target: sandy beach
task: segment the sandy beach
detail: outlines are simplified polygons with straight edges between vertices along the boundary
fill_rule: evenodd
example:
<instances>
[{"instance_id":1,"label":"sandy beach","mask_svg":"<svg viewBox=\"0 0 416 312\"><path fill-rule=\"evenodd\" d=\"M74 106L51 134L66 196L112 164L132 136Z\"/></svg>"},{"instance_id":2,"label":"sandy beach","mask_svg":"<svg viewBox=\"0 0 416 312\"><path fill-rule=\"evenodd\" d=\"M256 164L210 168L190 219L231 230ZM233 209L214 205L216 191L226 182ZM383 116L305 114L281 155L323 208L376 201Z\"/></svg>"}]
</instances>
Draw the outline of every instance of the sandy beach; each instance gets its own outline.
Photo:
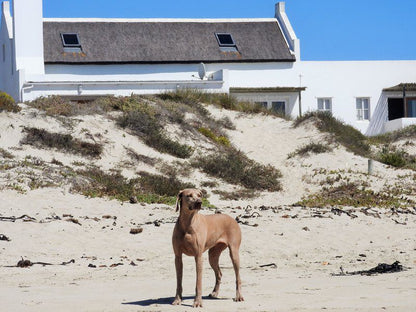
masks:
<instances>
[{"instance_id":1,"label":"sandy beach","mask_svg":"<svg viewBox=\"0 0 416 312\"><path fill-rule=\"evenodd\" d=\"M345 207L341 211L330 208L307 208L292 205L307 195L322 189L321 181L336 174L353 181L365 181L375 192L389 185L416 189L415 174L410 170L392 168L376 162L373 175L367 175L367 159L353 154L336 144L330 152L302 158L287 155L306 143L325 140L325 136L310 123L294 129L290 121L263 115L246 115L211 107L210 112L216 118L227 116L234 122L236 130L226 130L230 141L249 157L264 165L273 165L282 172L282 192L261 192L258 197L250 199L226 200L208 190L209 200L214 208L205 208L200 213L209 214L220 211L239 219L243 240L240 252L244 302L234 303L235 287L234 273L227 252L219 259L224 276L218 300L205 297L203 311L369 311L413 311L416 306L416 212L411 206L408 211L373 207L369 209ZM171 236L177 216L173 205L132 203L102 198L90 198L70 191L69 186L28 188L26 179L40 174L45 169L31 168L31 173L19 171L23 166L6 167L11 161L22 162L30 156L48 163L54 159L67 166L77 161L92 162L107 170L127 162L125 146L170 163L177 161L174 157L156 152L103 116L81 116L71 127L71 133L85 139L85 128L99 141L105 143L103 156L98 160L89 160L55 150L44 150L20 143L23 136L22 127L34 125L56 131L68 131L67 127L57 119L40 114L33 109L25 108L20 114L0 112L1 126L0 147L15 155L13 160L0 159L3 165L0 175L0 232L9 240L0 240L0 311L192 311L195 283L195 264L192 258L184 257L184 303L180 306L172 306L176 285ZM391 264L398 260L405 270L400 272L370 275L343 275L339 273L368 270L382 263ZM208 296L214 285L214 275L205 256L204 260L203 293ZM146 164L123 167L123 174L130 176L141 170L157 170ZM208 177L197 170L191 177L197 186ZM15 267L23 257L34 264L26 268ZM219 180L220 188L233 189L229 184ZM140 229L140 233L130 234L131 229Z\"/></svg>"}]
</instances>

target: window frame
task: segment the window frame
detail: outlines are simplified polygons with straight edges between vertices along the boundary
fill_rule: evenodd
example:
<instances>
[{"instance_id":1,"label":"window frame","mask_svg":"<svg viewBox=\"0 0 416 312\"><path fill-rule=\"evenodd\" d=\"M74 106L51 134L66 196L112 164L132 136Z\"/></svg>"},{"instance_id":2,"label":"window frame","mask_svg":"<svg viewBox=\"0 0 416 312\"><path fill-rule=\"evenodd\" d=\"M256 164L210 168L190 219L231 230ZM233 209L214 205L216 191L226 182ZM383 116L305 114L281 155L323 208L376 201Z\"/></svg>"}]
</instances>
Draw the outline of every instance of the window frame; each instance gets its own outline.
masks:
<instances>
[{"instance_id":1,"label":"window frame","mask_svg":"<svg viewBox=\"0 0 416 312\"><path fill-rule=\"evenodd\" d=\"M356 97L355 105L356 111L356 115L357 121L369 121L371 117L370 114L370 97ZM365 101L367 101L367 108L364 107ZM365 118L365 112L367 112L367 118ZM359 103L361 107L359 109Z\"/></svg>"},{"instance_id":2,"label":"window frame","mask_svg":"<svg viewBox=\"0 0 416 312\"><path fill-rule=\"evenodd\" d=\"M61 38L63 46L63 47L72 48L81 48L81 44L80 39L78 33L61 33ZM78 44L69 44L65 42L65 38L63 37L66 35L75 35L77 39Z\"/></svg>"},{"instance_id":3,"label":"window frame","mask_svg":"<svg viewBox=\"0 0 416 312\"><path fill-rule=\"evenodd\" d=\"M227 33L223 32L225 33L215 33L216 38L219 46L222 47L236 47L236 44L234 39L231 34L232 33ZM227 44L221 43L220 37L218 37L222 35L226 35L230 36L232 43Z\"/></svg>"},{"instance_id":4,"label":"window frame","mask_svg":"<svg viewBox=\"0 0 416 312\"><path fill-rule=\"evenodd\" d=\"M333 105L332 101L332 97L318 97L317 100L317 110L320 111L327 112L331 112L332 114L332 109ZM321 110L319 107L320 101L322 101L323 107ZM327 100L329 104L329 108L327 109L325 104Z\"/></svg>"}]
</instances>

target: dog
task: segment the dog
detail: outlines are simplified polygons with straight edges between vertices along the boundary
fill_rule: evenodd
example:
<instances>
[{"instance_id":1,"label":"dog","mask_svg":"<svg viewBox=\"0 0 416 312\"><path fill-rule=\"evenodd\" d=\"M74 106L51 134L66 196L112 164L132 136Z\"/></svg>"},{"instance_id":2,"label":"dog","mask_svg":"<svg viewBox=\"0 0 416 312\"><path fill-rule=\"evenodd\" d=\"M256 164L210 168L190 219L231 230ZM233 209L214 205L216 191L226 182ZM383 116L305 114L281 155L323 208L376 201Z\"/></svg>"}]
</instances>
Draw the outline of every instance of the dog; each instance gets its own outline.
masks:
<instances>
[{"instance_id":1,"label":"dog","mask_svg":"<svg viewBox=\"0 0 416 312\"><path fill-rule=\"evenodd\" d=\"M239 249L241 242L241 231L237 222L231 217L224 214L204 215L197 213L202 207L202 194L200 190L194 189L184 189L179 192L176 203L176 211L181 210L173 232L172 241L175 258L175 263L177 282L176 295L172 305L180 305L182 301L182 285L183 269L182 254L195 257L196 267L196 293L193 307L202 307L202 279L203 261L202 256L205 251L209 249L209 263L214 271L216 280L215 285L210 297L217 298L221 281L222 275L219 265L219 256L228 246L236 278L236 296L235 301L244 301L241 291L241 281L239 271Z\"/></svg>"}]
</instances>

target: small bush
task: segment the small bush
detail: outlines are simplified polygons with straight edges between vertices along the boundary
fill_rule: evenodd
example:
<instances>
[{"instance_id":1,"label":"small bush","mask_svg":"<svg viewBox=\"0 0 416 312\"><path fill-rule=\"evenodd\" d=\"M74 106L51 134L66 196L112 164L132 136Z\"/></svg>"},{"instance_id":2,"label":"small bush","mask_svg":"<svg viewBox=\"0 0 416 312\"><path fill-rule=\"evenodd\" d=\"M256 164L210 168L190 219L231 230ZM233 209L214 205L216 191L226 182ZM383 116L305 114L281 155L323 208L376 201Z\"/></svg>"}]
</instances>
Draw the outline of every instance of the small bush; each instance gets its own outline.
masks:
<instances>
[{"instance_id":1,"label":"small bush","mask_svg":"<svg viewBox=\"0 0 416 312\"><path fill-rule=\"evenodd\" d=\"M368 157L370 153L370 147L365 136L358 130L351 126L347 125L341 121L332 116L333 115L329 112L314 111L297 118L294 122L294 127L298 126L307 120L313 119L317 127L321 132L326 132L332 134L337 142L341 144L350 151L361 156Z\"/></svg>"},{"instance_id":2,"label":"small bush","mask_svg":"<svg viewBox=\"0 0 416 312\"><path fill-rule=\"evenodd\" d=\"M384 192L377 192L360 187L357 183L347 182L335 187L323 188L321 192L310 196L301 200L300 202L294 204L295 206L312 207L318 207L316 208L339 206L364 207L380 207L384 208L399 207L407 207L415 204L415 202L404 198L402 196L398 197Z\"/></svg>"},{"instance_id":3,"label":"small bush","mask_svg":"<svg viewBox=\"0 0 416 312\"><path fill-rule=\"evenodd\" d=\"M203 127L198 128L198 130L201 134L210 139L216 143L224 146L229 147L231 146L231 143L228 138L222 135L218 136L211 130L207 128Z\"/></svg>"},{"instance_id":4,"label":"small bush","mask_svg":"<svg viewBox=\"0 0 416 312\"><path fill-rule=\"evenodd\" d=\"M406 151L402 150L398 150L394 148L391 148L387 145L382 148L382 149L378 154L376 158L381 162L388 165L399 168L406 168L416 170L416 157L407 153Z\"/></svg>"},{"instance_id":5,"label":"small bush","mask_svg":"<svg viewBox=\"0 0 416 312\"><path fill-rule=\"evenodd\" d=\"M12 154L6 150L2 148L0 148L0 157L9 159L13 159L14 158L13 154Z\"/></svg>"},{"instance_id":6,"label":"small bush","mask_svg":"<svg viewBox=\"0 0 416 312\"><path fill-rule=\"evenodd\" d=\"M26 133L26 137L22 141L23 144L27 144L32 145L38 147L44 147L60 149L64 151L76 154L80 154L85 156L96 157L100 157L103 149L102 145L99 144L86 142L75 139L69 134L53 133L47 131L47 130L35 128L27 128L27 127L23 129Z\"/></svg>"},{"instance_id":7,"label":"small bush","mask_svg":"<svg viewBox=\"0 0 416 312\"><path fill-rule=\"evenodd\" d=\"M15 102L13 98L8 94L0 91L0 112L2 111L15 112L15 113L20 111L21 109Z\"/></svg>"},{"instance_id":8,"label":"small bush","mask_svg":"<svg viewBox=\"0 0 416 312\"><path fill-rule=\"evenodd\" d=\"M281 177L281 173L275 168L269 165L267 166L262 165L248 158L240 151L231 148L224 151L224 153L200 157L193 161L192 165L203 170L206 173L215 177L221 178L229 183L241 185L249 189L260 190L277 191L281 190L281 183L277 180Z\"/></svg>"},{"instance_id":9,"label":"small bush","mask_svg":"<svg viewBox=\"0 0 416 312\"><path fill-rule=\"evenodd\" d=\"M193 184L180 182L175 176L166 177L161 175L150 174L145 172L140 172L140 177L131 179L127 179L118 172L112 173L107 173L97 168L88 168L90 169L77 171L78 176L83 176L89 180L89 184L77 184L73 186L73 190L81 193L86 196L95 197L108 197L117 199L123 201L128 201L132 195L137 197L139 202L152 203L159 203L174 204L179 190L190 187L195 187Z\"/></svg>"},{"instance_id":10,"label":"small bush","mask_svg":"<svg viewBox=\"0 0 416 312\"><path fill-rule=\"evenodd\" d=\"M294 152L288 155L288 158L291 158L297 156L295 155L301 156L305 156L309 154L310 153L315 154L319 154L328 152L332 151L332 148L326 144L327 145L320 143L309 143L299 148Z\"/></svg>"},{"instance_id":11,"label":"small bush","mask_svg":"<svg viewBox=\"0 0 416 312\"><path fill-rule=\"evenodd\" d=\"M415 139L416 137L416 125L412 125L405 128L391 132L386 133L381 135L371 137L368 139L370 143L375 144L388 144L396 142L402 139Z\"/></svg>"},{"instance_id":12,"label":"small bush","mask_svg":"<svg viewBox=\"0 0 416 312\"><path fill-rule=\"evenodd\" d=\"M165 153L181 158L187 158L191 156L193 152L191 147L172 140L163 132L163 128L159 121L155 110L147 104L144 104L137 106L133 109L129 109L121 116L117 120L118 125L124 128L128 128L144 140L145 143L159 151Z\"/></svg>"}]
</instances>

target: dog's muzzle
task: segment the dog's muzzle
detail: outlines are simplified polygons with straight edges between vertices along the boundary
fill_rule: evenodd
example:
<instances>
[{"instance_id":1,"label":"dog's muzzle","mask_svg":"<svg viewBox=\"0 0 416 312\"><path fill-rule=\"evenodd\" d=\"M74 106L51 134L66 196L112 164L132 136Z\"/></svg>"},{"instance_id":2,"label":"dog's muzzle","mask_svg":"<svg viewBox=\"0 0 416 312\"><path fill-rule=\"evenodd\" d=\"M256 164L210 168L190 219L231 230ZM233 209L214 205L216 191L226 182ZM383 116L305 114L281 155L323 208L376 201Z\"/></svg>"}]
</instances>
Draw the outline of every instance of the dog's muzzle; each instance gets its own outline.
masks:
<instances>
[{"instance_id":1,"label":"dog's muzzle","mask_svg":"<svg viewBox=\"0 0 416 312\"><path fill-rule=\"evenodd\" d=\"M194 204L189 206L189 209L192 210L201 210L202 208L202 201L196 201Z\"/></svg>"}]
</instances>

